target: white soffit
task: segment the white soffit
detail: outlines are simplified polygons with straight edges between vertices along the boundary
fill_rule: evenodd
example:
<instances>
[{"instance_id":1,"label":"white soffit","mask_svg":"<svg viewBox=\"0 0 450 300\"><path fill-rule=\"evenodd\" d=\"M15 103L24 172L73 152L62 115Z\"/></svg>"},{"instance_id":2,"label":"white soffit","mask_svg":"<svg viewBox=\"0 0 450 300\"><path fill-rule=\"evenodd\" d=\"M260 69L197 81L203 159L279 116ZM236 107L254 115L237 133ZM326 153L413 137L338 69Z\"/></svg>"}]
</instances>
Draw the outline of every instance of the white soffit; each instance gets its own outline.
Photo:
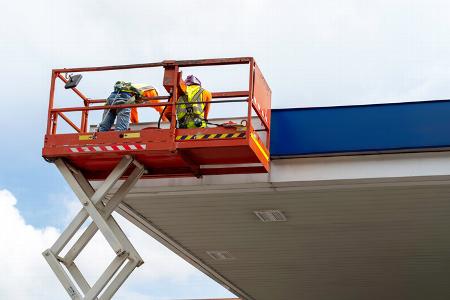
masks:
<instances>
[{"instance_id":1,"label":"white soffit","mask_svg":"<svg viewBox=\"0 0 450 300\"><path fill-rule=\"evenodd\" d=\"M181 193L185 194L196 193L220 193L251 192L277 189L298 188L315 188L319 186L325 188L335 183L341 185L345 183L360 184L378 184L407 181L416 184L435 180L442 181L450 180L450 152L429 152L425 153L411 153L326 157L279 159L271 161L271 174L244 174L204 176L198 179L192 178L144 179L139 181L130 193L148 193L156 196L162 193L168 195Z\"/></svg>"},{"instance_id":2,"label":"white soffit","mask_svg":"<svg viewBox=\"0 0 450 300\"><path fill-rule=\"evenodd\" d=\"M450 208L444 200L443 193L447 193L450 182L450 152L429 152L425 153L371 155L282 159L272 161L271 175L265 174L206 176L200 179L188 178L141 180L127 197L129 213L121 212L125 217L214 279L244 298L248 287L245 277L263 272L255 266L264 261L269 262L270 254L283 253L278 259L292 259L291 254L282 252L284 248L274 249L280 243L293 243L299 232L295 227L296 222L307 222L307 218L296 218L295 214L301 214L311 209L320 213L312 222L327 234L334 231L335 223L321 217L341 211L340 206L359 208L357 213L342 214L343 221L360 215L362 219L354 222L354 230L372 216L379 216L378 225L371 228L378 234L377 228L395 228L399 233L393 240L403 237L405 243L414 243L414 239L406 235L409 229L401 227L397 220L405 217L418 233L422 227L414 225L417 218L423 218L430 235L436 226L445 221L439 214ZM289 213L289 221L265 225L252 215L254 211L265 207L295 212L292 219ZM227 251L240 259L224 261L225 265L215 263L207 251ZM305 240L291 246L294 253L312 242L319 243L320 231L310 236L304 236ZM362 194L364 199L380 200L374 207L378 210L366 210L363 202L357 201ZM234 274L241 269L241 265L227 265L234 262L249 262L248 270L256 268L250 273ZM240 222L221 220L225 212ZM444 208L429 206L424 200L433 200ZM240 233L241 243L236 243L230 235ZM262 280L259 284L268 288L276 283ZM430 210L422 213L413 209L422 205ZM257 264L253 266L250 257L258 252ZM392 211L399 214L394 218L389 217L392 206L397 210ZM245 235L250 227L258 236ZM281 239L264 240L264 234ZM272 291L282 291L284 287L274 286ZM322 250L339 244L324 244ZM211 224L219 226L217 230L223 230L219 235ZM265 293L249 287L251 293ZM353 233L349 232L347 244L351 242ZM361 235L361 239L371 237L372 233L367 232L367 236ZM368 249L361 248L369 256L373 254ZM290 282L285 288L297 286L294 282ZM388 258L394 261L401 251L396 254ZM321 210L334 205L330 212ZM228 232L228 227L234 228L235 232ZM339 226L344 226L346 222L340 221ZM279 265L269 266L276 270ZM272 235L279 230L283 230L277 235ZM322 219L330 223L321 224ZM217 245L210 245L213 239ZM266 250L269 257L263 257ZM306 248L313 253L317 250ZM328 202L324 207L320 202ZM189 220L183 224L182 218ZM243 252L251 256L243 257ZM411 221L409 213L414 217ZM349 270L348 276L353 276Z\"/></svg>"}]
</instances>

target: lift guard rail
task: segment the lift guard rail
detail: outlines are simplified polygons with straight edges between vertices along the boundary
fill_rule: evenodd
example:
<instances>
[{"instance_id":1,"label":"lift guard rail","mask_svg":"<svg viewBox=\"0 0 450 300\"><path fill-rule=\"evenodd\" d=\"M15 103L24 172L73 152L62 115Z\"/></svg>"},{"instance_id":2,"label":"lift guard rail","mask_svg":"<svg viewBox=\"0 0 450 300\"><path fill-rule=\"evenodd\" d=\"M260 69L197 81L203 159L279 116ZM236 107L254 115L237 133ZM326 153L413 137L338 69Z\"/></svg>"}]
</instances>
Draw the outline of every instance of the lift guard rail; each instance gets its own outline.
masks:
<instances>
[{"instance_id":1,"label":"lift guard rail","mask_svg":"<svg viewBox=\"0 0 450 300\"><path fill-rule=\"evenodd\" d=\"M60 79L63 83L69 82L62 74L86 72L91 72L145 68L163 67L167 70L173 70L172 74L165 74L164 85L171 87L173 99L178 99L178 91L177 87L179 82L178 74L179 68L186 67L250 64L249 91L212 92L213 99L239 98L246 97L246 100L217 100L209 102L212 103L249 102L249 106L247 118L247 124L251 124L251 109L253 108L262 122L266 130L270 132L270 102L256 100L266 100L265 97L259 98L254 97L261 92L266 92L268 87L260 71L253 58L249 57L238 58L213 59L201 60L169 61L165 61L158 63L139 64L129 65L97 67L56 69L52 70L47 129L48 135L57 133L58 116L65 121L76 131L80 133L86 133L88 129L88 121L89 111L98 110L120 108L136 108L180 105L184 103L174 101L170 102L130 104L126 105L100 106L91 106L91 104L101 104L106 102L106 99L91 99L84 95L81 91L76 88L71 88L83 101L84 107L78 107L54 108L55 88L56 78ZM78 112L82 112L80 126L77 126L64 112ZM145 100L168 100L172 96L145 97ZM172 108L172 116L171 129L175 129L176 125L176 110ZM166 75L173 75L173 78L166 77ZM166 85L170 79L172 84ZM249 99L253 100L251 105Z\"/></svg>"}]
</instances>

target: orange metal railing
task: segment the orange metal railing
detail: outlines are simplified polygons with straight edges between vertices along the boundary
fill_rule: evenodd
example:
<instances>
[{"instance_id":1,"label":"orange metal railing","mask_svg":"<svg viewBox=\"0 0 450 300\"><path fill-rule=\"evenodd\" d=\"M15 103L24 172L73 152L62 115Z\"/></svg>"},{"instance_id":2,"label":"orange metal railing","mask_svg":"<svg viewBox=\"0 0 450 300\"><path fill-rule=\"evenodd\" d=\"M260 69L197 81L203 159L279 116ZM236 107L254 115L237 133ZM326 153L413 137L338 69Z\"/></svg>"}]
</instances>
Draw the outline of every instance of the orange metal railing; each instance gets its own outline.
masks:
<instances>
[{"instance_id":1,"label":"orange metal railing","mask_svg":"<svg viewBox=\"0 0 450 300\"><path fill-rule=\"evenodd\" d=\"M254 59L250 57L240 57L238 58L229 58L197 60L167 61L155 63L98 67L55 69L52 71L46 135L52 135L57 134L58 122L59 118L66 122L77 133L86 133L88 129L90 111L121 108L144 107L172 106L172 114L170 128L169 130L176 131L176 105L182 104L175 101L169 101L169 99L178 99L179 95L180 68L204 66L239 65L248 64L249 68L248 90L242 91L212 92L213 99L228 99L226 100L211 100L211 106L215 103L240 102L248 102L247 119L248 127L251 127L252 117L253 110L260 120L267 134L267 138L266 145L269 146L270 128L271 91ZM116 105L109 106L103 105L94 105L106 103L106 99L91 99L76 88L72 88L73 92L80 97L84 106L58 108L54 107L55 99L55 90L56 80L61 80L64 84L68 81L62 74L74 73L95 72L117 70L139 69L146 68L155 68L158 67L164 67L164 77L163 84L170 96L162 96L147 98L145 100L168 100L160 103L150 103L146 102L138 104ZM81 119L77 122L66 115L67 112L81 112ZM231 98L242 98L240 99L229 99Z\"/></svg>"}]
</instances>

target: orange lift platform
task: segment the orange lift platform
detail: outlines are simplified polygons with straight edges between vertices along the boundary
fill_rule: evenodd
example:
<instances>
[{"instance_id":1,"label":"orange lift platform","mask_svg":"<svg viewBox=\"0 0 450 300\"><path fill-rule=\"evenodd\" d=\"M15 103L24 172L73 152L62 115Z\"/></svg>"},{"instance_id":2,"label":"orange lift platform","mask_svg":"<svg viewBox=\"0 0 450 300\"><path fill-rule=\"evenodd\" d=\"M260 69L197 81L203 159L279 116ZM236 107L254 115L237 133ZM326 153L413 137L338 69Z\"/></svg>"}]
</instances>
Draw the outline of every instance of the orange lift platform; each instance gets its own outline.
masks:
<instances>
[{"instance_id":1,"label":"orange lift platform","mask_svg":"<svg viewBox=\"0 0 450 300\"><path fill-rule=\"evenodd\" d=\"M82 68L54 69L52 73L47 128L43 150L43 157L51 161L61 157L81 171L88 180L104 180L124 155L131 155L145 167L144 178L155 178L228 174L269 172L270 148L271 91L254 59L250 57L236 58L171 61L165 61L158 63ZM243 91L212 91L211 111L215 109L215 103L248 102L247 109L243 113L245 121L235 126L211 126L207 128L185 129L177 128L175 107L180 104L172 99L178 99L181 92L178 87L181 79L181 69L192 67L205 67L248 64L248 89ZM149 68L164 68L163 85L168 95L149 98L153 102L148 101L140 104L105 106L106 99L91 99L76 88L71 89L82 99L83 105L78 107L55 107L55 91L57 80L67 84L67 74ZM142 128L138 130L99 132L88 132L89 111L130 107L172 107L171 127L165 128L155 125ZM61 120L67 122L74 131L73 133L58 133L58 124ZM77 121L71 119L66 115L72 112L81 112L81 120Z\"/></svg>"},{"instance_id":2,"label":"orange lift platform","mask_svg":"<svg viewBox=\"0 0 450 300\"><path fill-rule=\"evenodd\" d=\"M143 260L115 220L112 214L137 182L143 178L166 178L170 177L269 172L270 146L271 91L253 57L221 59L169 61L157 63L87 68L55 69L52 73L47 128L43 150L43 158L54 163L79 199L82 206L79 212L52 246L43 252L44 257L71 299L78 300L110 300L133 270L143 264ZM181 104L178 100L180 94L181 68L233 65L249 65L248 89L244 91L224 91L212 93L211 110L219 103L243 102L245 107L244 117L240 124L226 122L215 127L190 129L177 129L176 106ZM168 95L148 98L146 102L135 104L105 106L106 99L90 99L74 86L70 87L82 100L84 106L55 108L55 95L56 81L60 80L67 85L75 76L67 78L66 74L120 70L164 67L163 85ZM97 132L89 129L89 112L96 110L115 109L131 107L158 107L173 107L169 124L142 125L127 131ZM117 255L94 284L88 282L74 261L98 230ZM58 123L64 120L74 132L58 132ZM79 123L68 117L75 112L82 116ZM92 179L102 181L94 188L91 183ZM243 291L233 290L236 295L246 295ZM89 218L92 222L86 227L82 226ZM76 237L76 241L69 247L69 242ZM75 234L80 230L84 230L80 236Z\"/></svg>"}]
</instances>

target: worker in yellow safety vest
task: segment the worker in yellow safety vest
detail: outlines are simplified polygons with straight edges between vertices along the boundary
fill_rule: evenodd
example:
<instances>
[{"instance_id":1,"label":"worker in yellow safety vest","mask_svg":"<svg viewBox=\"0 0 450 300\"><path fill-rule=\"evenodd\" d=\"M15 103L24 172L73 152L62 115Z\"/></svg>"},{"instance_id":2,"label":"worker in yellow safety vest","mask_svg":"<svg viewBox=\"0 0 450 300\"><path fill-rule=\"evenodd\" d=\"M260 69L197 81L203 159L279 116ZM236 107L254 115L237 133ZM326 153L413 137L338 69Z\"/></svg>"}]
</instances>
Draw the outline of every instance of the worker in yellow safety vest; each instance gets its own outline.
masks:
<instances>
[{"instance_id":1,"label":"worker in yellow safety vest","mask_svg":"<svg viewBox=\"0 0 450 300\"><path fill-rule=\"evenodd\" d=\"M212 94L206 89L202 88L200 80L196 76L190 75L185 79L186 89L185 93L178 98L176 108L176 112L179 128L205 128L207 125L207 119L209 111L210 102L212 98Z\"/></svg>"}]
</instances>

